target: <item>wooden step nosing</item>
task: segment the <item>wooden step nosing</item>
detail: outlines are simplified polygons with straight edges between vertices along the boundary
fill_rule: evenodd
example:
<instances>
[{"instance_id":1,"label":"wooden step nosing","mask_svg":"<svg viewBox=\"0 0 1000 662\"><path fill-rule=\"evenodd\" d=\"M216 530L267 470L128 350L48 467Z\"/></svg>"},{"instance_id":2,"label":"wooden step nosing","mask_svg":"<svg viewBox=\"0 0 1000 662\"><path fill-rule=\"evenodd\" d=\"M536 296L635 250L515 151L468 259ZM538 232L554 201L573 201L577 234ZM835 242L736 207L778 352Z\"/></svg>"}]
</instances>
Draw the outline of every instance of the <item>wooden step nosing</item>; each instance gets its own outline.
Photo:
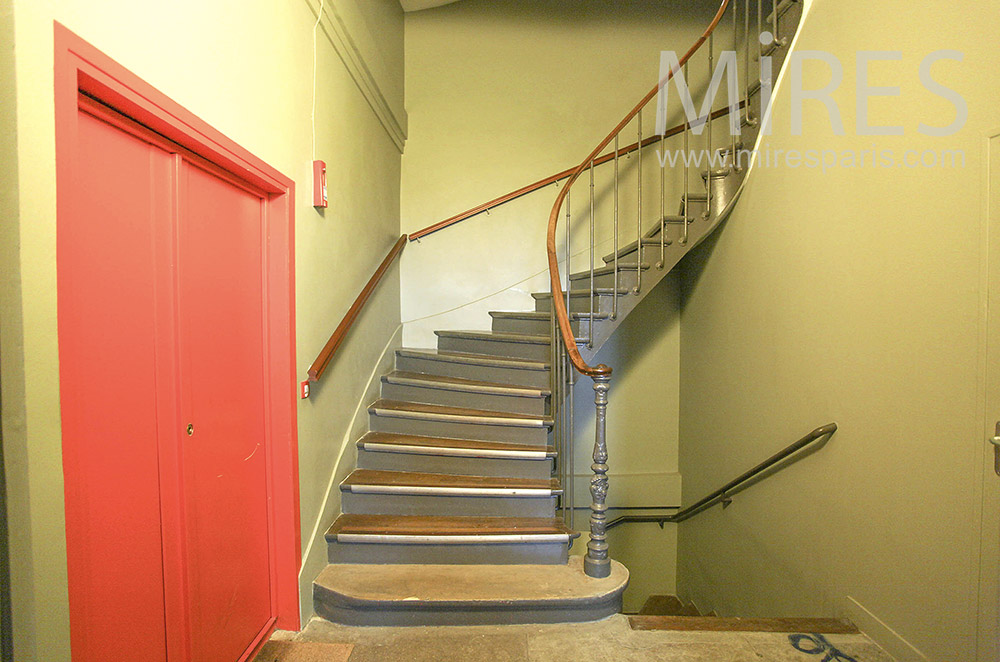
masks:
<instances>
[{"instance_id":1,"label":"wooden step nosing","mask_svg":"<svg viewBox=\"0 0 1000 662\"><path fill-rule=\"evenodd\" d=\"M531 321L542 320L548 320L551 316L549 312L527 311L523 312L511 311L491 311L490 315L495 318L506 319L527 320ZM571 312L567 314L571 319L586 322L592 315L588 312ZM594 320L601 320L610 318L610 314L595 311L594 316Z\"/></svg>"},{"instance_id":2,"label":"wooden step nosing","mask_svg":"<svg viewBox=\"0 0 1000 662\"><path fill-rule=\"evenodd\" d=\"M512 334L496 333L489 331L461 331L439 330L434 332L438 337L445 338L452 338L494 342L503 342L515 344L524 344L549 345L551 341L550 336L541 336L522 334Z\"/></svg>"},{"instance_id":3,"label":"wooden step nosing","mask_svg":"<svg viewBox=\"0 0 1000 662\"><path fill-rule=\"evenodd\" d=\"M443 446L432 446L384 443L385 442L368 442L362 441L358 446L366 451L430 455L457 457L508 459L537 460L545 460L552 456L545 449L537 450L516 450L467 448Z\"/></svg>"},{"instance_id":4,"label":"wooden step nosing","mask_svg":"<svg viewBox=\"0 0 1000 662\"><path fill-rule=\"evenodd\" d=\"M637 244L634 240L618 248L619 258L623 257L624 255L635 251ZM645 247L656 247L660 245L660 242L658 238L652 238L644 234L642 241L642 245ZM654 232L659 230L660 225L654 226L650 232ZM608 256L613 257L615 253L613 251L607 254ZM670 218L665 216L664 218Z\"/></svg>"},{"instance_id":5,"label":"wooden step nosing","mask_svg":"<svg viewBox=\"0 0 1000 662\"><path fill-rule=\"evenodd\" d=\"M548 363L487 355L476 355L447 352L438 352L431 350L397 349L396 354L403 357L461 364L522 370L547 371L550 367Z\"/></svg>"},{"instance_id":6,"label":"wooden step nosing","mask_svg":"<svg viewBox=\"0 0 1000 662\"><path fill-rule=\"evenodd\" d=\"M631 294L631 290L626 288L619 288L615 294L612 288L599 287L593 290L594 296L612 296L616 294L622 296ZM583 297L592 295L590 289L570 289L570 297ZM538 300L548 299L552 296L550 292L540 292L538 293L532 293L532 297ZM561 296L565 299L565 290Z\"/></svg>"},{"instance_id":7,"label":"wooden step nosing","mask_svg":"<svg viewBox=\"0 0 1000 662\"><path fill-rule=\"evenodd\" d=\"M424 496L496 497L535 498L547 498L561 494L562 490L554 490L550 488L537 488L515 487L502 488L498 487L477 487L469 486L457 487L418 485L351 484L341 486L347 491L358 494L390 494Z\"/></svg>"},{"instance_id":8,"label":"wooden step nosing","mask_svg":"<svg viewBox=\"0 0 1000 662\"><path fill-rule=\"evenodd\" d=\"M431 534L381 534L337 533L336 542L354 544L404 544L427 545L518 544L567 544L572 539L569 533L532 533L510 534L468 534L464 535L446 534L439 535Z\"/></svg>"},{"instance_id":9,"label":"wooden step nosing","mask_svg":"<svg viewBox=\"0 0 1000 662\"><path fill-rule=\"evenodd\" d=\"M635 241L619 249L618 255L620 259L632 253L636 252L636 248ZM643 238L643 247L650 248L654 248L660 246L660 239L647 238ZM602 259L609 267L614 261L615 253L612 252L602 257ZM671 244L664 242L664 249L670 249ZM660 229L657 227L651 232L655 233Z\"/></svg>"},{"instance_id":10,"label":"wooden step nosing","mask_svg":"<svg viewBox=\"0 0 1000 662\"><path fill-rule=\"evenodd\" d=\"M505 417L498 415L487 415L479 416L438 412L429 412L371 406L368 413L379 416L417 420L484 425L496 425L508 427L543 428L551 427L553 421L540 418L521 418Z\"/></svg>"},{"instance_id":11,"label":"wooden step nosing","mask_svg":"<svg viewBox=\"0 0 1000 662\"><path fill-rule=\"evenodd\" d=\"M635 263L625 264L619 263L617 267L619 271L647 271L651 268L649 264L644 263L637 266ZM613 274L614 270L614 265L602 267L594 270L595 277ZM574 273L570 275L569 280L574 281L589 279L591 275L590 271Z\"/></svg>"},{"instance_id":12,"label":"wooden step nosing","mask_svg":"<svg viewBox=\"0 0 1000 662\"><path fill-rule=\"evenodd\" d=\"M517 397L543 398L549 395L549 391L538 388L498 384L470 384L442 379L426 379L418 377L406 377L398 375L391 374L382 376L382 382L391 384L452 391Z\"/></svg>"}]
</instances>

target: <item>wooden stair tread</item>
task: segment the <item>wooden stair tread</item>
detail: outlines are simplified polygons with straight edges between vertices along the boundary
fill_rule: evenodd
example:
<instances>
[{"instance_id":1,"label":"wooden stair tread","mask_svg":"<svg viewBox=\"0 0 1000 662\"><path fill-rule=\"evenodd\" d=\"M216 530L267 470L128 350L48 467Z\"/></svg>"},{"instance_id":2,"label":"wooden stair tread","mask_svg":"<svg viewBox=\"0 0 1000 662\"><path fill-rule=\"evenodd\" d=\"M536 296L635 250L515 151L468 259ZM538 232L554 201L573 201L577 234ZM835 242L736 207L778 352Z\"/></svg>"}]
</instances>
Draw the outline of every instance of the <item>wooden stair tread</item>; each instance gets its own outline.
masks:
<instances>
[{"instance_id":1,"label":"wooden stair tread","mask_svg":"<svg viewBox=\"0 0 1000 662\"><path fill-rule=\"evenodd\" d=\"M577 297L590 296L592 292L588 289L570 289L570 297ZM594 288L594 295L603 295L610 296L616 293L612 288ZM531 296L536 299L544 299L551 298L551 292L534 292ZM630 294L631 290L627 288L618 288L617 294L622 296ZM561 295L563 299L566 295L566 290ZM587 274L590 275L588 270Z\"/></svg>"},{"instance_id":2,"label":"wooden stair tread","mask_svg":"<svg viewBox=\"0 0 1000 662\"><path fill-rule=\"evenodd\" d=\"M516 395L526 397L545 397L551 392L547 389L542 389L537 387L513 385L440 375L402 371L394 371L382 377L382 381L395 384L420 383L431 383L442 387L457 390L508 395Z\"/></svg>"},{"instance_id":3,"label":"wooden stair tread","mask_svg":"<svg viewBox=\"0 0 1000 662\"><path fill-rule=\"evenodd\" d=\"M342 488L358 485L404 486L459 488L478 488L550 490L554 492L561 492L558 479L533 479L506 477L472 476L361 469L355 469L341 484Z\"/></svg>"},{"instance_id":4,"label":"wooden stair tread","mask_svg":"<svg viewBox=\"0 0 1000 662\"><path fill-rule=\"evenodd\" d=\"M546 320L550 319L550 313L543 311L492 311L488 314L495 318L537 320ZM589 312L570 312L568 314L570 319L578 319L580 320L589 319L591 315ZM610 318L610 314L606 313L594 312L594 319L606 319Z\"/></svg>"},{"instance_id":5,"label":"wooden stair tread","mask_svg":"<svg viewBox=\"0 0 1000 662\"><path fill-rule=\"evenodd\" d=\"M553 446L543 446L504 442L492 442L449 438L431 437L382 432L368 432L357 443L359 447L364 447L368 444L393 445L407 447L458 449L466 449L472 451L499 451L520 452L536 454L542 454L546 457L555 457L555 451Z\"/></svg>"},{"instance_id":6,"label":"wooden stair tread","mask_svg":"<svg viewBox=\"0 0 1000 662\"><path fill-rule=\"evenodd\" d=\"M445 351L429 349L409 348L401 348L396 351L397 356L428 359L478 365L533 370L548 370L548 363L515 358L481 354Z\"/></svg>"},{"instance_id":7,"label":"wooden stair tread","mask_svg":"<svg viewBox=\"0 0 1000 662\"><path fill-rule=\"evenodd\" d=\"M637 242L633 241L621 247L618 249L619 261L624 256L636 250ZM651 247L655 248L660 246L660 240L644 237L641 244L645 247ZM602 259L606 264L613 264L615 253L611 252L603 256ZM652 231L658 233L659 226ZM671 244L664 244L666 248L670 248Z\"/></svg>"},{"instance_id":8,"label":"wooden stair tread","mask_svg":"<svg viewBox=\"0 0 1000 662\"><path fill-rule=\"evenodd\" d=\"M339 534L415 536L479 536L502 535L565 535L572 539L580 535L567 527L560 518L487 517L383 515L344 514L339 516L327 533L328 539Z\"/></svg>"},{"instance_id":9,"label":"wooden stair tread","mask_svg":"<svg viewBox=\"0 0 1000 662\"><path fill-rule=\"evenodd\" d=\"M760 632L793 633L797 632L831 634L855 634L859 632L856 626L846 620L827 618L750 618L728 617L693 616L639 615L628 616L630 627L634 630L658 630Z\"/></svg>"},{"instance_id":10,"label":"wooden stair tread","mask_svg":"<svg viewBox=\"0 0 1000 662\"><path fill-rule=\"evenodd\" d=\"M659 237L661 226L658 222L643 235L643 245L654 245L658 246L660 241ZM676 224L683 224L684 220L684 215L664 215L664 225L668 226ZM705 220L700 213L688 217L689 227L693 227L698 223ZM631 249L634 249L634 240L630 245Z\"/></svg>"},{"instance_id":11,"label":"wooden stair tread","mask_svg":"<svg viewBox=\"0 0 1000 662\"><path fill-rule=\"evenodd\" d=\"M515 413L473 409L432 404L379 399L369 407L369 412L376 413L382 411L412 412L453 417L463 417L473 419L496 420L502 420L535 424L539 427L551 425L553 419L543 416Z\"/></svg>"},{"instance_id":12,"label":"wooden stair tread","mask_svg":"<svg viewBox=\"0 0 1000 662\"><path fill-rule=\"evenodd\" d=\"M634 271L639 270L646 271L650 269L649 263L642 263L638 265L635 263L625 263L619 262L618 267L618 271ZM594 269L594 276L600 276L614 273L615 268L613 264ZM588 270L575 273L569 276L570 281L586 279L590 278L591 272Z\"/></svg>"},{"instance_id":13,"label":"wooden stair tread","mask_svg":"<svg viewBox=\"0 0 1000 662\"><path fill-rule=\"evenodd\" d=\"M438 330L434 332L438 337L471 339L513 343L546 345L550 344L551 339L549 335L534 335L475 330Z\"/></svg>"}]
</instances>

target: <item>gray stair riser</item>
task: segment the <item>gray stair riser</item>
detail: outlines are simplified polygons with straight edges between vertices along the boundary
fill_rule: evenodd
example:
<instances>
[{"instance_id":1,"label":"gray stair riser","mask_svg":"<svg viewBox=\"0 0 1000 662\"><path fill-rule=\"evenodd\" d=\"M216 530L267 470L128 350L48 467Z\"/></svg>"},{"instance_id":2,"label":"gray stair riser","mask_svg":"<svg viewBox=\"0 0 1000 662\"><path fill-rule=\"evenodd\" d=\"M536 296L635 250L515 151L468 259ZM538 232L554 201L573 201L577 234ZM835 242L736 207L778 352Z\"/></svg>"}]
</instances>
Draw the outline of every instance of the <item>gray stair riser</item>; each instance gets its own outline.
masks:
<instances>
[{"instance_id":1,"label":"gray stair riser","mask_svg":"<svg viewBox=\"0 0 1000 662\"><path fill-rule=\"evenodd\" d=\"M692 179L692 197L690 201L690 216L696 219L701 218L706 209L707 201L704 199L705 187L703 183L699 182L696 184ZM684 215L684 206L683 195L681 195L677 214ZM696 185L701 190L695 190ZM694 197L699 194L703 197Z\"/></svg>"},{"instance_id":2,"label":"gray stair riser","mask_svg":"<svg viewBox=\"0 0 1000 662\"><path fill-rule=\"evenodd\" d=\"M539 517L550 518L555 516L556 497L502 497L450 496L342 492L342 508L344 513L359 514L449 516L494 517Z\"/></svg>"},{"instance_id":3,"label":"gray stair riser","mask_svg":"<svg viewBox=\"0 0 1000 662\"><path fill-rule=\"evenodd\" d=\"M488 339L441 336L438 340L438 350L514 358L546 362L550 357L550 346L548 342L544 344L509 342Z\"/></svg>"},{"instance_id":4,"label":"gray stair riser","mask_svg":"<svg viewBox=\"0 0 1000 662\"><path fill-rule=\"evenodd\" d=\"M392 400L442 405L484 410L537 415L545 415L547 408L547 397L511 396L480 393L401 384L388 383L383 381L381 390L382 398Z\"/></svg>"},{"instance_id":5,"label":"gray stair riser","mask_svg":"<svg viewBox=\"0 0 1000 662\"><path fill-rule=\"evenodd\" d=\"M396 369L401 371L418 372L429 374L515 385L535 386L542 388L549 388L549 371L477 365L438 360L432 358L396 356Z\"/></svg>"},{"instance_id":6,"label":"gray stair riser","mask_svg":"<svg viewBox=\"0 0 1000 662\"><path fill-rule=\"evenodd\" d=\"M517 427L491 424L475 424L459 422L437 421L403 418L380 415L370 415L371 430L402 434L459 439L544 445L548 443L548 428Z\"/></svg>"},{"instance_id":7,"label":"gray stair riser","mask_svg":"<svg viewBox=\"0 0 1000 662\"><path fill-rule=\"evenodd\" d=\"M634 287L636 283L636 272L634 268L632 269L619 271L618 278L618 289L629 289ZM614 286L614 273L607 273L594 276L594 288L610 288ZM584 275L575 275L571 277L572 289L589 289L591 281L588 273ZM644 270L643 277L647 273Z\"/></svg>"},{"instance_id":8,"label":"gray stair riser","mask_svg":"<svg viewBox=\"0 0 1000 662\"><path fill-rule=\"evenodd\" d=\"M653 245L648 244L644 244L642 252L642 262L650 265L654 268L661 258L661 252L659 243L658 242ZM683 254L685 249L676 243L681 230L672 231L668 228L667 236L673 243L665 245L664 250L664 255L668 263L675 253ZM634 262L636 254L635 247L630 249L619 254L619 262ZM613 256L610 257L606 256L603 259L608 267L613 264Z\"/></svg>"},{"instance_id":9,"label":"gray stair riser","mask_svg":"<svg viewBox=\"0 0 1000 662\"><path fill-rule=\"evenodd\" d=\"M593 297L593 309L595 312L611 314L613 306L613 297L609 294L598 294ZM586 296L571 296L568 308L569 312L574 312L589 313L591 310L591 298ZM549 312L551 305L551 297L545 297L535 299L536 311L543 312ZM583 285L578 283L576 288L583 289ZM589 280L586 285L589 289Z\"/></svg>"},{"instance_id":10,"label":"gray stair riser","mask_svg":"<svg viewBox=\"0 0 1000 662\"><path fill-rule=\"evenodd\" d=\"M329 542L328 547L328 558L331 563L398 564L448 564L461 565L484 564L498 565L515 564L539 564L552 565L565 564L568 560L568 545L564 543L462 544L446 544L442 545L393 543L353 543Z\"/></svg>"},{"instance_id":11,"label":"gray stair riser","mask_svg":"<svg viewBox=\"0 0 1000 662\"><path fill-rule=\"evenodd\" d=\"M333 622L347 625L370 626L422 626L519 624L584 622L601 620L620 612L622 607L622 596L620 592L605 600L579 605L566 605L550 608L507 608L501 603L487 603L473 608L468 606L437 608L431 605L423 605L417 600L411 608L389 610L378 604L366 609L345 603L336 595L314 584L314 604L318 615Z\"/></svg>"},{"instance_id":12,"label":"gray stair riser","mask_svg":"<svg viewBox=\"0 0 1000 662\"><path fill-rule=\"evenodd\" d=\"M550 333L550 321L548 318L540 319L531 319L500 317L493 317L492 330L496 332L516 333L530 335L546 335ZM579 336L581 325L586 326L587 322L576 319L570 319L571 327L576 335Z\"/></svg>"},{"instance_id":13,"label":"gray stair riser","mask_svg":"<svg viewBox=\"0 0 1000 662\"><path fill-rule=\"evenodd\" d=\"M542 460L446 456L377 451L358 450L358 468L378 470L446 474L546 479L551 477L553 468L553 460L549 458Z\"/></svg>"},{"instance_id":14,"label":"gray stair riser","mask_svg":"<svg viewBox=\"0 0 1000 662\"><path fill-rule=\"evenodd\" d=\"M646 257L644 261L648 264L655 263L659 258L659 226L653 226L650 232L644 235L647 241L652 240L656 242L654 246L647 245L646 249L655 248L655 252L645 252ZM700 231L709 222L701 215L705 205L701 205L691 217L691 221L688 226L689 239L693 232ZM676 249L680 249L683 245L678 243L678 238L682 235L683 229L683 225L678 223L666 223L667 233L667 237L672 240ZM630 257L629 262L634 262L634 247L631 247L628 253ZM620 254L619 261L623 260ZM653 262L648 262L651 258Z\"/></svg>"}]
</instances>

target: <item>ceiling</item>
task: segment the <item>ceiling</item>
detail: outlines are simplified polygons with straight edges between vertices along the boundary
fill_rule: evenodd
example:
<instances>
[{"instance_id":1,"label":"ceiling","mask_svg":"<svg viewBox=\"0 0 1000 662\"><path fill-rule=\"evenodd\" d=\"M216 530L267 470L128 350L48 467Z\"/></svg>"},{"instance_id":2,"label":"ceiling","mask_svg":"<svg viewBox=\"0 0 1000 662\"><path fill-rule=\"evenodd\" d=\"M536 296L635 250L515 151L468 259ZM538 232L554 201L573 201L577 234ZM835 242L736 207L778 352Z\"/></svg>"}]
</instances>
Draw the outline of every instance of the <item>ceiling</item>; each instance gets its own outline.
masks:
<instances>
[{"instance_id":1,"label":"ceiling","mask_svg":"<svg viewBox=\"0 0 1000 662\"><path fill-rule=\"evenodd\" d=\"M458 0L400 0L400 3L404 11L409 12L435 7L451 3Z\"/></svg>"}]
</instances>

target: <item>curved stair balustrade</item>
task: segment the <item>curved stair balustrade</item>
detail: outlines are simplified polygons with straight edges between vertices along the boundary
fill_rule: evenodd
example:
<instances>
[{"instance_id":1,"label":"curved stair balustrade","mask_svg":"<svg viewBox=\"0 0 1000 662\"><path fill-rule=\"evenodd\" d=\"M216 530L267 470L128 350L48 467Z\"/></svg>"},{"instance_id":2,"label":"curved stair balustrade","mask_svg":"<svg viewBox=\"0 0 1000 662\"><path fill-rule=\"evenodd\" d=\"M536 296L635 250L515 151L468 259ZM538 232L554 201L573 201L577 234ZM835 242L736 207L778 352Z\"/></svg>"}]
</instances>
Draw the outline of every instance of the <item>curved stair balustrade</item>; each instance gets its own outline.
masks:
<instances>
[{"instance_id":1,"label":"curved stair balustrade","mask_svg":"<svg viewBox=\"0 0 1000 662\"><path fill-rule=\"evenodd\" d=\"M759 131L759 120L767 110L762 104L762 93L771 94L771 72L778 70L787 52L789 26L798 23L801 8L799 0L772 0L770 13L765 18L761 0L723 0L705 32L596 147L570 172L550 211L546 239L551 294L550 317L554 435L564 481L572 482L573 388L577 373L591 377L595 394L595 437L591 480L590 535L584 565L587 575L597 578L608 576L611 568L606 536L607 524L608 458L606 424L611 367L590 361L621 321L679 260L711 233L731 211L742 190L753 152L743 146L755 144ZM690 83L688 62L704 48L712 82L728 73L737 78L742 58L743 77L739 100L730 97L727 109L713 110L711 101L699 117L656 135L644 137L643 113L654 99L668 99L665 86L676 77L682 94ZM595 165L614 163L611 216L614 248L602 267L595 266ZM578 274L571 271L573 213L570 203L572 197L583 197L588 218L589 264ZM635 165L634 222L620 215L620 142L630 140L634 130ZM644 193L643 146L654 144L659 147L659 188L653 192L651 205L648 187ZM682 185L679 215L666 214L667 169L679 168ZM733 48L718 52L720 71L716 71L716 30L731 18L731 32L723 37ZM713 121L728 117L729 135L719 144L713 142ZM665 139L680 132L683 150L669 162ZM707 167L701 174L703 190L692 191L691 164L700 169L704 155ZM560 273L558 228L563 219L565 230L563 242L566 288ZM634 223L634 242L622 247L618 244L625 227ZM653 227L647 228L648 209L658 198L659 214ZM669 112L666 101L655 107L662 127ZM573 196L574 187L582 178L589 183L589 191ZM563 496L564 512L573 510L572 489ZM571 311L586 316L574 328ZM759 80L751 84L750 70L756 65ZM602 307L601 294L610 294L611 305ZM582 294L587 302L582 308L572 300ZM758 34L751 36L751 24L756 22ZM689 104L683 110L690 117Z\"/></svg>"}]
</instances>

